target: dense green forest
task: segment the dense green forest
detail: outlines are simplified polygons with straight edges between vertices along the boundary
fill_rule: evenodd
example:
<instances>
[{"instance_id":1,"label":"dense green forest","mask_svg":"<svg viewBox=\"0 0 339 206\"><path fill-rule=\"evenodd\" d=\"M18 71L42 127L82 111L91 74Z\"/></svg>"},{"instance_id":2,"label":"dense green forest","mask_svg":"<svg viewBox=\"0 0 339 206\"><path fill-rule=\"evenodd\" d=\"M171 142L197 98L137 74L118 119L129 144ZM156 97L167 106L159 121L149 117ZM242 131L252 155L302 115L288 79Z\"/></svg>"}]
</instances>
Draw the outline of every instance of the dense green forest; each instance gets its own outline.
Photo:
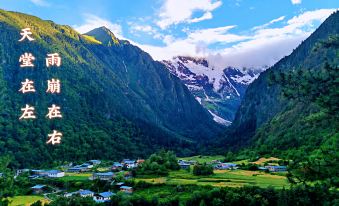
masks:
<instances>
[{"instance_id":1,"label":"dense green forest","mask_svg":"<svg viewBox=\"0 0 339 206\"><path fill-rule=\"evenodd\" d=\"M107 28L99 28L94 30L86 35L81 35L68 26L61 26L49 21L45 21L33 16L0 10L0 125L0 154L12 155L14 159L11 166L19 168L35 166L44 167L44 164L59 164L66 161L71 161L91 159L120 159L127 156L136 158L143 157L162 148L170 148L182 154L190 154L194 151L195 143L203 139L216 135L222 128L214 122L211 115L198 103L179 79L170 74L166 68L161 63L153 61L149 55L126 41L118 40ZM35 106L37 119L24 121L19 121L21 109L26 103ZM62 67L48 68L44 65L46 54L58 52L62 58ZM53 103L61 107L63 119L49 120L45 118L47 107ZM58 78L61 82L61 94L46 94L46 81L51 78ZM36 59L33 68L20 68L18 62L20 55L26 52L31 53ZM47 135L54 129L63 132L62 144L52 146L46 145ZM36 88L36 92L24 95L18 92L21 82L26 78L33 80ZM36 40L19 42L20 37L20 30L29 26Z\"/></svg>"}]
</instances>

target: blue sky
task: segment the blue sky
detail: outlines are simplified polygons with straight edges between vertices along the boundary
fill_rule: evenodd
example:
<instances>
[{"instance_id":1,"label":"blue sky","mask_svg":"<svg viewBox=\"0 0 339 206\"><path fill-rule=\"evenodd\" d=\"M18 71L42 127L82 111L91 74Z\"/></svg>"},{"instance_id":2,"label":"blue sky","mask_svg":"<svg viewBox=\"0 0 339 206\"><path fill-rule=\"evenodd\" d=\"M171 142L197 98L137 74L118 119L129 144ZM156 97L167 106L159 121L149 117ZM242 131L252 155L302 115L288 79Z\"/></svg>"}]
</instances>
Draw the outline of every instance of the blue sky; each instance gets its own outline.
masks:
<instances>
[{"instance_id":1,"label":"blue sky","mask_svg":"<svg viewBox=\"0 0 339 206\"><path fill-rule=\"evenodd\" d=\"M174 56L185 55L208 58L217 67L231 66L246 67L260 67L266 65L271 65L284 56L290 53L299 43L310 35L335 9L339 8L339 0L195 0L72 0L0 0L0 8L13 11L17 11L34 15L44 19L71 26L81 33L86 32L97 27L105 26L112 30L119 38L126 39L151 54L154 59L158 60L169 59Z\"/></svg>"}]
</instances>

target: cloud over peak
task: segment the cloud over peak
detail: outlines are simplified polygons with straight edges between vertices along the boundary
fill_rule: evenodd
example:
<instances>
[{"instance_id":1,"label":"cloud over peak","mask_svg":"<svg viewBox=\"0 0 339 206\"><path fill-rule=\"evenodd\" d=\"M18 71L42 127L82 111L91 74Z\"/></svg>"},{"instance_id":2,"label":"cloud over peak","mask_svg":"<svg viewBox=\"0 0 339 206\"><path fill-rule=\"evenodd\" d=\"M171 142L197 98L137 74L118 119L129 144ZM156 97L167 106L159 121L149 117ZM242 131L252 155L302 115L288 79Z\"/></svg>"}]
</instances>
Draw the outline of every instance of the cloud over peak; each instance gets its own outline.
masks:
<instances>
[{"instance_id":1,"label":"cloud over peak","mask_svg":"<svg viewBox=\"0 0 339 206\"><path fill-rule=\"evenodd\" d=\"M170 41L164 41L165 46L137 45L151 54L153 58L158 60L169 59L175 56L185 55L208 58L214 62L216 67L234 66L239 67L252 67L269 66L277 62L278 60L287 55L314 31L318 25L324 21L336 9L318 9L320 10L307 11L291 18L284 22L285 16L279 17L270 21L265 24L254 27L248 31L243 31L239 33L234 33L233 30L236 26L235 25L187 31L185 38L176 38L169 36ZM219 47L215 48L211 47L211 45L219 44ZM279 21L279 26L271 26Z\"/></svg>"},{"instance_id":2,"label":"cloud over peak","mask_svg":"<svg viewBox=\"0 0 339 206\"><path fill-rule=\"evenodd\" d=\"M188 23L194 23L213 18L213 16L211 12L222 5L221 0L198 0L200 1L194 0L165 0L165 2L161 8L158 14L159 19L156 23L161 29L165 29L170 26L173 25L185 22ZM202 16L193 18L193 14L198 11L203 12Z\"/></svg>"}]
</instances>

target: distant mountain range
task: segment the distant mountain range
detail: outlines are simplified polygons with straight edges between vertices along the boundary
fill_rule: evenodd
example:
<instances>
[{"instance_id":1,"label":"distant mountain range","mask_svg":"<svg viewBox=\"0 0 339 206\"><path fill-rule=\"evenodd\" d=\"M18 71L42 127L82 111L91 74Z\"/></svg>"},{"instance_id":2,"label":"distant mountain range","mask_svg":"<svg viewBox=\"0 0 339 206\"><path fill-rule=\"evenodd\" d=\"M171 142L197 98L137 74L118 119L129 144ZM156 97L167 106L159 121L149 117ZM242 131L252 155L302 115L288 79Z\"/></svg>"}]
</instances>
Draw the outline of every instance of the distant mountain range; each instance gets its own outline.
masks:
<instances>
[{"instance_id":1,"label":"distant mountain range","mask_svg":"<svg viewBox=\"0 0 339 206\"><path fill-rule=\"evenodd\" d=\"M170 71L170 72L182 80L202 106L203 105L213 116L215 121L224 125L230 125L234 118L241 101L249 84L258 77L260 73L266 69L265 67L257 69L251 68L236 68L232 67L222 68L216 68L209 63L205 58L196 58L184 56L179 56L169 60L162 61Z\"/></svg>"}]
</instances>

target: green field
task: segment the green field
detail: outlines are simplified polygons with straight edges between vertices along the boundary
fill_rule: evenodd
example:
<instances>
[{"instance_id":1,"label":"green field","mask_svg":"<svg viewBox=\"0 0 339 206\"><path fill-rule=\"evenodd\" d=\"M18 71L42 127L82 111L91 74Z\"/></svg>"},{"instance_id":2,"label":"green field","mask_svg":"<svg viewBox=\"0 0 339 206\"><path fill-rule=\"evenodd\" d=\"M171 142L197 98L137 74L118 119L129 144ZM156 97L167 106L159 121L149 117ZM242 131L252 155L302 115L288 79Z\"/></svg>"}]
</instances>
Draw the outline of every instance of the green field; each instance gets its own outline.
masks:
<instances>
[{"instance_id":1,"label":"green field","mask_svg":"<svg viewBox=\"0 0 339 206\"><path fill-rule=\"evenodd\" d=\"M205 163L210 162L214 160L218 160L222 161L225 157L221 155L211 156L206 156L198 155L200 156L184 157L178 157L178 159L187 160L193 160L198 162L199 163Z\"/></svg>"},{"instance_id":2,"label":"green field","mask_svg":"<svg viewBox=\"0 0 339 206\"><path fill-rule=\"evenodd\" d=\"M61 178L60 179L60 180L67 181L71 181L73 180L78 181L82 181L89 180L89 177L93 176L92 175L92 173L65 173L65 176Z\"/></svg>"},{"instance_id":3,"label":"green field","mask_svg":"<svg viewBox=\"0 0 339 206\"><path fill-rule=\"evenodd\" d=\"M144 177L134 179L137 181L145 181L151 183L162 183L172 185L194 184L199 185L209 185L219 187L232 187L253 186L266 187L271 186L276 188L280 188L287 187L288 183L286 177L278 175L274 175L267 173L254 171L236 170L215 170L213 175L209 176L194 176L190 171L190 173L184 170L180 170L178 171L173 171L166 177Z\"/></svg>"},{"instance_id":4,"label":"green field","mask_svg":"<svg viewBox=\"0 0 339 206\"><path fill-rule=\"evenodd\" d=\"M188 199L192 196L192 192L190 191L177 191L175 186L169 185L161 185L159 186L147 188L140 190L136 190L133 195L141 196L149 200L150 200L155 197L157 197L161 199L170 198L172 198L176 196L180 198L180 200L184 200Z\"/></svg>"},{"instance_id":5,"label":"green field","mask_svg":"<svg viewBox=\"0 0 339 206\"><path fill-rule=\"evenodd\" d=\"M49 202L43 198L45 197L39 196L16 196L12 198L10 198L11 204L10 202L10 206L29 205L39 200L44 203L45 203Z\"/></svg>"}]
</instances>

